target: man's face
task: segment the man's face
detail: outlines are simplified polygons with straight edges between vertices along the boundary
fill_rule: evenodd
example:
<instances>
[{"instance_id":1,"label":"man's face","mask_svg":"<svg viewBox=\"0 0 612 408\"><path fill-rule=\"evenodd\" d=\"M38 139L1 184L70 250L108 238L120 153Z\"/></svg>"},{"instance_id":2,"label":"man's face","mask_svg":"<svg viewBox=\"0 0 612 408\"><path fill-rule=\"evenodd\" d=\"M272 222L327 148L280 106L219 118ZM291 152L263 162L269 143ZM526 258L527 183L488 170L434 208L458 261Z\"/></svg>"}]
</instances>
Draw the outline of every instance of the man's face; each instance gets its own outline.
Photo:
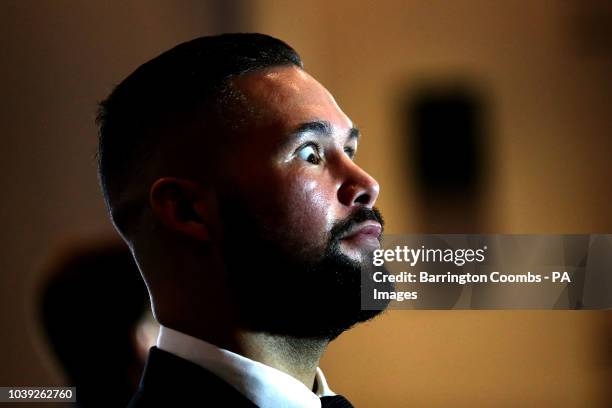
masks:
<instances>
[{"instance_id":1,"label":"man's face","mask_svg":"<svg viewBox=\"0 0 612 408\"><path fill-rule=\"evenodd\" d=\"M256 328L299 335L328 335L334 337L352 324L373 317L374 313L360 312L359 297L360 270L367 263L373 249L378 248L382 225L380 214L373 207L379 192L379 184L353 161L358 145L359 133L325 88L309 75L296 67L280 67L239 76L232 84L244 97L250 112L238 142L232 146L224 166L229 182L223 186L222 209L225 227L226 260L242 299L251 303L242 305L253 313L247 318ZM318 304L322 313L329 313L329 309L339 310L340 315L332 317L325 328L303 322L315 309ZM298 321L304 332L296 333L287 320ZM266 307L262 297L275 296ZM285 320L279 313L282 308Z\"/></svg>"},{"instance_id":2,"label":"man's face","mask_svg":"<svg viewBox=\"0 0 612 408\"><path fill-rule=\"evenodd\" d=\"M347 116L342 112L329 92L311 76L296 67L279 67L271 70L244 75L234 81L234 86L243 94L254 111L254 119L243 134L239 146L235 148L229 163L242 198L268 226L273 238L284 238L295 252L322 251L334 223L346 219L360 208L372 208L377 198L379 190L378 183L353 161L358 145L359 134ZM379 224L370 220L359 227L370 226L363 234L342 242L342 251L352 258L361 260L364 249L372 249L378 245Z\"/></svg>"}]
</instances>

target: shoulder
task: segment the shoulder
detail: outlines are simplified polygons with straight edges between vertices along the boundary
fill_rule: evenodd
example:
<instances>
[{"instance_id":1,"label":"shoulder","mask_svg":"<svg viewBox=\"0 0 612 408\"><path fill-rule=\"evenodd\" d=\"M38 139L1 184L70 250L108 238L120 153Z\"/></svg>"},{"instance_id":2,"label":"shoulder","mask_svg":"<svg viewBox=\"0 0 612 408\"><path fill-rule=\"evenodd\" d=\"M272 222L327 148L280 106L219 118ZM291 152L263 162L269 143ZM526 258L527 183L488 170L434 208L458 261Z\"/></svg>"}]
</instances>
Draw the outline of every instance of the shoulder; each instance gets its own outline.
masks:
<instances>
[{"instance_id":1,"label":"shoulder","mask_svg":"<svg viewBox=\"0 0 612 408\"><path fill-rule=\"evenodd\" d=\"M202 406L203 407L230 406L238 408L252 408L257 407L233 387L202 367L153 346L150 351L141 380L139 388L127 408L162 407Z\"/></svg>"}]
</instances>

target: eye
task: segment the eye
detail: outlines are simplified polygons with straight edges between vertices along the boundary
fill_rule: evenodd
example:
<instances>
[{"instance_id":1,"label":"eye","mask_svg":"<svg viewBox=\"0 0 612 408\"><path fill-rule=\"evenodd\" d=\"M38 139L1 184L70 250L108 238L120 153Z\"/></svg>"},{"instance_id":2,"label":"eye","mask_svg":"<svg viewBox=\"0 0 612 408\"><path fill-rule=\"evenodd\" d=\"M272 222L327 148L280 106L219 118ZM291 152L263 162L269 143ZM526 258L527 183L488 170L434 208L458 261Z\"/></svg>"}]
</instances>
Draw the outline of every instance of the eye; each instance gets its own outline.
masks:
<instances>
[{"instance_id":1,"label":"eye","mask_svg":"<svg viewBox=\"0 0 612 408\"><path fill-rule=\"evenodd\" d=\"M355 156L356 152L356 151L354 148L350 147L346 147L345 146L344 151L351 160L353 160Z\"/></svg>"},{"instance_id":2,"label":"eye","mask_svg":"<svg viewBox=\"0 0 612 408\"><path fill-rule=\"evenodd\" d=\"M321 162L321 158L318 147L314 144L310 143L300 148L298 152L298 157L312 164L318 164Z\"/></svg>"}]
</instances>

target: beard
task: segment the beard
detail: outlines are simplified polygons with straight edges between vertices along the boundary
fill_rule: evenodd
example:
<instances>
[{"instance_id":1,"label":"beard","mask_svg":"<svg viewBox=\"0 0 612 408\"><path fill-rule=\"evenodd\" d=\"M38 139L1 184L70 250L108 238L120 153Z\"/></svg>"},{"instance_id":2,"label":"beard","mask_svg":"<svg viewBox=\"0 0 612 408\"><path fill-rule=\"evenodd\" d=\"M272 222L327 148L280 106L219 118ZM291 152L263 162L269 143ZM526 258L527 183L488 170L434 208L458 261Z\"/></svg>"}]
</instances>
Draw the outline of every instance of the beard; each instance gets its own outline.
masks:
<instances>
[{"instance_id":1,"label":"beard","mask_svg":"<svg viewBox=\"0 0 612 408\"><path fill-rule=\"evenodd\" d=\"M373 220L385 225L378 209L361 208L346 219L335 223L322 250L294 250L298 245L280 231L270 232L270 222L266 223L237 204L240 200L226 200L222 204L222 216L225 228L224 241L222 250L228 276L241 325L246 329L275 335L332 340L356 324L371 320L387 308L388 300L378 304L376 310L362 310L361 299L363 289L362 276L367 283L372 281L373 268L370 253L363 254L360 261L353 259L340 250L341 236L357 224L367 220ZM305 242L302 248L322 247ZM392 290L393 284L387 282L385 290Z\"/></svg>"}]
</instances>

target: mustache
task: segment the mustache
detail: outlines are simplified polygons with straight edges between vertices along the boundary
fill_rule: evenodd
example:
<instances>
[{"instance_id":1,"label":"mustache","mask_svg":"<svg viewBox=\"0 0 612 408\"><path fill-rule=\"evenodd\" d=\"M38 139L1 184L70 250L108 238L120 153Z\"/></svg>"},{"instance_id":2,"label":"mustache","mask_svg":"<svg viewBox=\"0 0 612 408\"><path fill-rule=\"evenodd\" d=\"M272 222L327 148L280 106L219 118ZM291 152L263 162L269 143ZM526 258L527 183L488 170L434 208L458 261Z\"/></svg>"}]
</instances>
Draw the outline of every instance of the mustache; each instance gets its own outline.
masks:
<instances>
[{"instance_id":1,"label":"mustache","mask_svg":"<svg viewBox=\"0 0 612 408\"><path fill-rule=\"evenodd\" d=\"M344 220L336 222L330 232L332 242L333 241L339 241L341 236L348 232L356 225L365 221L369 221L369 220L378 222L382 227L384 232L384 220L382 214L376 207L371 208L360 207L360 208Z\"/></svg>"}]
</instances>

